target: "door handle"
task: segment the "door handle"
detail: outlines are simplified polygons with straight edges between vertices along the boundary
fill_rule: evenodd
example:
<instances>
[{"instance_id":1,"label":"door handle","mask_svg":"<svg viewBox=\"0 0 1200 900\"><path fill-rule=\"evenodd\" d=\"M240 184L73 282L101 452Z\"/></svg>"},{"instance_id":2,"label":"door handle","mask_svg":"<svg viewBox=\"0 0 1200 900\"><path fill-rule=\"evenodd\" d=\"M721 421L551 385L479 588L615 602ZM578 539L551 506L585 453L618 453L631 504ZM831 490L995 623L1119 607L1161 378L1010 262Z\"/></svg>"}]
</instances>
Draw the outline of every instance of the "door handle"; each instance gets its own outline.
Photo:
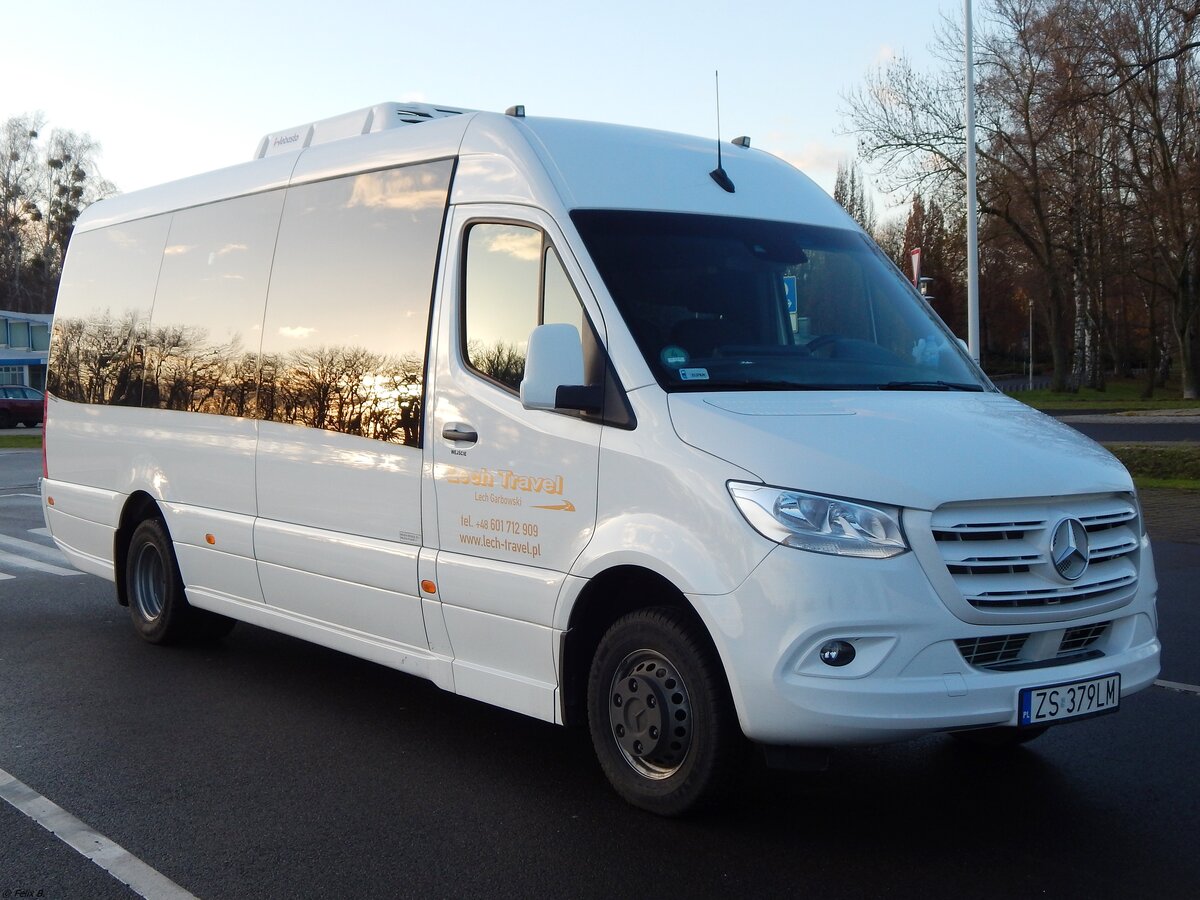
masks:
<instances>
[{"instance_id":1,"label":"door handle","mask_svg":"<svg viewBox=\"0 0 1200 900\"><path fill-rule=\"evenodd\" d=\"M442 433L443 438L455 442L459 442L476 443L478 439L478 434L471 426L461 423L449 423L444 426Z\"/></svg>"}]
</instances>

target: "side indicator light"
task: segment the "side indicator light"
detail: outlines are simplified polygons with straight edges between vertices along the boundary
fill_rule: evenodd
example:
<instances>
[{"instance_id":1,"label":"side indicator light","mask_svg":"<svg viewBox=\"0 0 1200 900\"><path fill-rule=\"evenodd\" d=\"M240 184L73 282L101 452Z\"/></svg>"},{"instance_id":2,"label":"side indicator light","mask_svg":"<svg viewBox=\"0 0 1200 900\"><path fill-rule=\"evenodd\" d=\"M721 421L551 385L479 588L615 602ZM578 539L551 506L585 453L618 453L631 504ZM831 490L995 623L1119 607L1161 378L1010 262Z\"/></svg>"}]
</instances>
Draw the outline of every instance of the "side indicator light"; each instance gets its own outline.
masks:
<instances>
[{"instance_id":1,"label":"side indicator light","mask_svg":"<svg viewBox=\"0 0 1200 900\"><path fill-rule=\"evenodd\" d=\"M421 580L421 590L425 593L432 594L436 594L436 586L434 582L430 580Z\"/></svg>"},{"instance_id":2,"label":"side indicator light","mask_svg":"<svg viewBox=\"0 0 1200 900\"><path fill-rule=\"evenodd\" d=\"M216 545L216 537L210 533L205 535L205 541L210 545Z\"/></svg>"},{"instance_id":3,"label":"side indicator light","mask_svg":"<svg viewBox=\"0 0 1200 900\"><path fill-rule=\"evenodd\" d=\"M53 497L47 497L47 505L52 507L55 505L55 501Z\"/></svg>"}]
</instances>

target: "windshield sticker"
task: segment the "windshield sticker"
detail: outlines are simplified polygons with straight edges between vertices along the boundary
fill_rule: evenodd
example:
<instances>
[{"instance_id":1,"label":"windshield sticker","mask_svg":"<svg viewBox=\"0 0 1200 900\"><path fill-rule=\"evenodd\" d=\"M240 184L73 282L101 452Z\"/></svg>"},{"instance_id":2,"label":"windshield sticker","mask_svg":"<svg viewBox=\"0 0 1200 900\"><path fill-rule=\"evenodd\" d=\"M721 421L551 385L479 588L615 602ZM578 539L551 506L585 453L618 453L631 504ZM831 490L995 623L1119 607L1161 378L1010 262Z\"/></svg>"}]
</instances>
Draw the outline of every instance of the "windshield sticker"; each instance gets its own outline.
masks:
<instances>
[{"instance_id":1,"label":"windshield sticker","mask_svg":"<svg viewBox=\"0 0 1200 900\"><path fill-rule=\"evenodd\" d=\"M937 335L932 334L916 341L912 349L912 356L916 365L931 368L938 368L940 355L950 349L945 341Z\"/></svg>"},{"instance_id":2,"label":"windshield sticker","mask_svg":"<svg viewBox=\"0 0 1200 900\"><path fill-rule=\"evenodd\" d=\"M685 381L700 380L709 380L709 374L707 368L680 368L679 373L680 379Z\"/></svg>"},{"instance_id":3,"label":"windshield sticker","mask_svg":"<svg viewBox=\"0 0 1200 900\"><path fill-rule=\"evenodd\" d=\"M687 364L689 360L689 355L685 349L676 345L670 345L662 349L660 354L660 358L664 365L673 368L678 368Z\"/></svg>"}]
</instances>

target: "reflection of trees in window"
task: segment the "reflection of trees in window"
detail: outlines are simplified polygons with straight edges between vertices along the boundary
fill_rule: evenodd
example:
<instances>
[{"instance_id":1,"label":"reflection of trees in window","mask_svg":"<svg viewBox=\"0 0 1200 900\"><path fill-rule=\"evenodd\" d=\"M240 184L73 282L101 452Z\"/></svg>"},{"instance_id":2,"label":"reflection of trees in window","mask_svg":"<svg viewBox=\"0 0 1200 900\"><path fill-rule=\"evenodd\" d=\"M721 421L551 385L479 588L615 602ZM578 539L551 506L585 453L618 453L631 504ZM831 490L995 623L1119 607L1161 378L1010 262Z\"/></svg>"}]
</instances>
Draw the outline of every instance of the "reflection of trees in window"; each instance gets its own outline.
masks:
<instances>
[{"instance_id":1,"label":"reflection of trees in window","mask_svg":"<svg viewBox=\"0 0 1200 900\"><path fill-rule=\"evenodd\" d=\"M502 341L486 344L477 340L469 340L468 345L468 358L472 367L481 373L515 390L519 390L524 373L526 357L518 345Z\"/></svg>"},{"instance_id":2,"label":"reflection of trees in window","mask_svg":"<svg viewBox=\"0 0 1200 900\"><path fill-rule=\"evenodd\" d=\"M318 347L263 357L259 395L261 417L273 421L352 434L387 442L417 445L419 439L423 392L423 360L413 354L397 357L375 353L360 347Z\"/></svg>"},{"instance_id":3,"label":"reflection of trees in window","mask_svg":"<svg viewBox=\"0 0 1200 900\"><path fill-rule=\"evenodd\" d=\"M417 355L390 356L351 346L317 347L261 357L245 349L237 337L220 344L209 342L207 330L193 325L146 330L133 312L118 320L107 313L89 320L57 319L50 363L50 391L69 401L108 405L141 405L148 408L259 418L414 446L418 445L423 405L423 359ZM514 357L521 370L524 357Z\"/></svg>"},{"instance_id":4,"label":"reflection of trees in window","mask_svg":"<svg viewBox=\"0 0 1200 900\"><path fill-rule=\"evenodd\" d=\"M146 340L145 365L146 386L142 406L174 410L227 415L248 415L257 381L257 366L254 354L246 352L237 338L223 344L208 343L206 330L196 326L171 326L152 329Z\"/></svg>"},{"instance_id":5,"label":"reflection of trees in window","mask_svg":"<svg viewBox=\"0 0 1200 900\"><path fill-rule=\"evenodd\" d=\"M141 314L131 310L116 318L108 311L90 320L56 318L49 362L48 390L56 396L70 401L111 405L139 405L142 395L145 324Z\"/></svg>"}]
</instances>

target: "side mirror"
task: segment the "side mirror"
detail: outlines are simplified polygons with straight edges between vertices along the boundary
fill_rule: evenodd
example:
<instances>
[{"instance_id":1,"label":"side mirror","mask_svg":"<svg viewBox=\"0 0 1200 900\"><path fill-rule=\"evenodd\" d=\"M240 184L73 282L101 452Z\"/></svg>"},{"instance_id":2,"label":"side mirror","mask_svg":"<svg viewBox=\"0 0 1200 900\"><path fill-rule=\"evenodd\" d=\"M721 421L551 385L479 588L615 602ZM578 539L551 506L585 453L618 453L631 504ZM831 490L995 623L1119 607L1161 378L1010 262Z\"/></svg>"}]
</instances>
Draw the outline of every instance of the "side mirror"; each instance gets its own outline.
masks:
<instances>
[{"instance_id":1,"label":"side mirror","mask_svg":"<svg viewBox=\"0 0 1200 900\"><path fill-rule=\"evenodd\" d=\"M578 330L571 324L545 324L534 329L530 335L525 363L525 372L520 388L521 403L525 408L550 410L563 409L598 411L602 408L602 385L583 385L584 375L583 350Z\"/></svg>"}]
</instances>

